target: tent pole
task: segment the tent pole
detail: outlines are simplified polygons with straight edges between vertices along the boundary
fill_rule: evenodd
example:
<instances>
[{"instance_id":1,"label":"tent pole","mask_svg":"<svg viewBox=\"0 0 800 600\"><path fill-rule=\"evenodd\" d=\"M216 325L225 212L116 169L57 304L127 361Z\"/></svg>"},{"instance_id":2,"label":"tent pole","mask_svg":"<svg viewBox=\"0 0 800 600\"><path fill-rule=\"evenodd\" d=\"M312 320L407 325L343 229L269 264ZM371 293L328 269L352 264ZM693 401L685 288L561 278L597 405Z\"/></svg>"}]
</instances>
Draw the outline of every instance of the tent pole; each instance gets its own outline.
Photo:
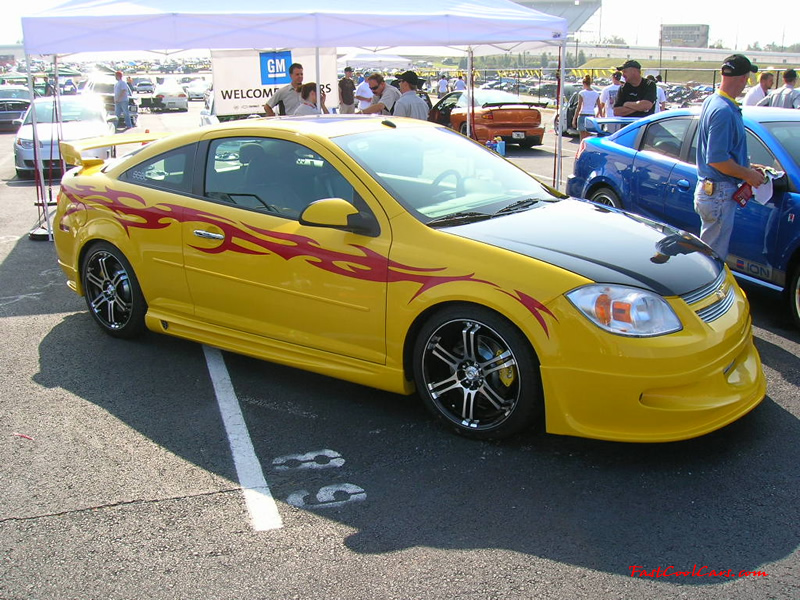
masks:
<instances>
[{"instance_id":1,"label":"tent pole","mask_svg":"<svg viewBox=\"0 0 800 600\"><path fill-rule=\"evenodd\" d=\"M320 50L318 45L315 49L316 82L317 110L318 114L322 114L321 105L322 107L321 86L320 82L321 80L321 71Z\"/></svg>"},{"instance_id":2,"label":"tent pole","mask_svg":"<svg viewBox=\"0 0 800 600\"><path fill-rule=\"evenodd\" d=\"M467 104L468 108L467 121L467 136L472 138L472 136L474 125L474 109L473 102L474 94L473 71L473 49L470 45L467 50Z\"/></svg>"},{"instance_id":3,"label":"tent pole","mask_svg":"<svg viewBox=\"0 0 800 600\"><path fill-rule=\"evenodd\" d=\"M36 192L37 224L29 233L29 239L40 241L52 240L47 209L47 200L45 194L44 170L40 147L40 142L35 104L35 79L31 71L31 56L26 52L25 56L27 76L31 102L31 120L33 140L34 174Z\"/></svg>"},{"instance_id":4,"label":"tent pole","mask_svg":"<svg viewBox=\"0 0 800 600\"><path fill-rule=\"evenodd\" d=\"M559 131L556 131L557 144L556 145L556 161L555 178L553 182L553 187L557 189L561 188L562 177L563 137L560 130L563 124L565 124L566 114L564 103L562 102L563 90L563 84L565 76L565 72L564 67L566 55L566 38L563 38L559 48L559 76L557 88L557 112L559 116Z\"/></svg>"}]
</instances>

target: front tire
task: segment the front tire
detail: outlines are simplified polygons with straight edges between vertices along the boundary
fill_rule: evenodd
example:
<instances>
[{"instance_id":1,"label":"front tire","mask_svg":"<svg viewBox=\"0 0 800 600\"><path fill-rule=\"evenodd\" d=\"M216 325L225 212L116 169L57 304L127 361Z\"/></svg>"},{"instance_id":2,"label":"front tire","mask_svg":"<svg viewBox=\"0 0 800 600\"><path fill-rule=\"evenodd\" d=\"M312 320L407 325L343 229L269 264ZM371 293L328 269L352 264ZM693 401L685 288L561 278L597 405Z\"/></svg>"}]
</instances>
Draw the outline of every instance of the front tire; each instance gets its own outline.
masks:
<instances>
[{"instance_id":1,"label":"front tire","mask_svg":"<svg viewBox=\"0 0 800 600\"><path fill-rule=\"evenodd\" d=\"M413 369L417 389L427 409L460 434L475 439L499 439L508 437L527 428L542 415L542 396L538 361L528 341L516 327L492 311L478 306L463 306L445 309L435 315L422 327L413 349Z\"/></svg>"},{"instance_id":2,"label":"front tire","mask_svg":"<svg viewBox=\"0 0 800 600\"><path fill-rule=\"evenodd\" d=\"M131 265L119 249L106 242L98 242L87 251L82 261L81 278L88 310L93 318L108 335L120 338L132 338L141 334L145 329L144 318L147 310L147 306L137 279Z\"/></svg>"},{"instance_id":3,"label":"front tire","mask_svg":"<svg viewBox=\"0 0 800 600\"><path fill-rule=\"evenodd\" d=\"M594 191L589 198L593 202L609 206L620 209L624 209L620 198L611 188L603 187Z\"/></svg>"},{"instance_id":4,"label":"front tire","mask_svg":"<svg viewBox=\"0 0 800 600\"><path fill-rule=\"evenodd\" d=\"M788 302L788 307L794 323L796 327L800 328L800 262L794 266L789 279L790 283L789 287L787 288Z\"/></svg>"}]
</instances>

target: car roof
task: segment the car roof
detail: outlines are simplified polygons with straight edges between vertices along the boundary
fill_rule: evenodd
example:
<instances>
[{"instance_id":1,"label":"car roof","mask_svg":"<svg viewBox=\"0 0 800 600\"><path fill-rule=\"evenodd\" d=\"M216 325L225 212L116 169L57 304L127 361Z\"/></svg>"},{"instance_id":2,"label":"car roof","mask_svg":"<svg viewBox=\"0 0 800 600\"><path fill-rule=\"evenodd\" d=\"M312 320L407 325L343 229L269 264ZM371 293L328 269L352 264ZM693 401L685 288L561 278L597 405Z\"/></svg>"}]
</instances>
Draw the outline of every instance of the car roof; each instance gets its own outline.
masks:
<instances>
[{"instance_id":1,"label":"car roof","mask_svg":"<svg viewBox=\"0 0 800 600\"><path fill-rule=\"evenodd\" d=\"M304 116L266 117L259 119L250 119L228 122L203 129L213 131L243 129L250 129L254 126L262 127L266 130L293 132L314 136L332 137L349 134L383 130L396 127L442 127L432 123L416 119L403 117L363 115L325 115L315 116Z\"/></svg>"}]
</instances>

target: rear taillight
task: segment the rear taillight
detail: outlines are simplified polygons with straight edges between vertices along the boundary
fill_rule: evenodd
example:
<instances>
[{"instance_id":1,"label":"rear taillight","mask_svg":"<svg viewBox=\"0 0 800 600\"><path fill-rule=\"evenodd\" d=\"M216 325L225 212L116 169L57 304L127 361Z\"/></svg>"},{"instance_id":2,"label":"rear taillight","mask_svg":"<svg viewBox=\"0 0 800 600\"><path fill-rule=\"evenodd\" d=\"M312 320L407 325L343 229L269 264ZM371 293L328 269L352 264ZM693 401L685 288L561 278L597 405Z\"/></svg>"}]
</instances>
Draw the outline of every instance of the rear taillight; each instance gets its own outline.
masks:
<instances>
[{"instance_id":1,"label":"rear taillight","mask_svg":"<svg viewBox=\"0 0 800 600\"><path fill-rule=\"evenodd\" d=\"M491 111L487 111L482 114L481 117L483 119L493 120L493 112Z\"/></svg>"}]
</instances>

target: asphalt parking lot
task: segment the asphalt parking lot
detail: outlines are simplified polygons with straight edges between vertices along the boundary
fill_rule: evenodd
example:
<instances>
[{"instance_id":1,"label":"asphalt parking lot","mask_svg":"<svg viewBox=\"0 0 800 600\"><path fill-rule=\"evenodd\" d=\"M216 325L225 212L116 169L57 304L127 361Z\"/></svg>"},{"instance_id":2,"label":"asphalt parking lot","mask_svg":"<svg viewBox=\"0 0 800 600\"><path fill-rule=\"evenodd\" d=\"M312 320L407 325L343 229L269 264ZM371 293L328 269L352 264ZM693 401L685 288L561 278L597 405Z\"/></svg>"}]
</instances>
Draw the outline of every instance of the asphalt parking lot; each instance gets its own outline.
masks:
<instances>
[{"instance_id":1,"label":"asphalt parking lot","mask_svg":"<svg viewBox=\"0 0 800 600\"><path fill-rule=\"evenodd\" d=\"M2 408L0 435L0 599L120 598L311 599L565 599L587 598L792 599L800 597L800 488L796 469L800 461L800 331L792 328L775 293L748 285L756 336L768 381L768 398L748 416L717 432L688 442L651 445L620 444L530 433L503 443L472 442L452 435L433 422L416 398L398 396L151 333L133 342L105 336L88 316L83 299L66 289L51 243L27 239L36 220L35 187L14 177L11 133L0 133L0 384ZM510 149L508 158L546 179L553 176L553 134L549 129L543 147L525 151ZM187 113L140 115L140 128L176 130L197 125L200 103L194 102ZM564 137L566 176L578 144Z\"/></svg>"}]
</instances>

